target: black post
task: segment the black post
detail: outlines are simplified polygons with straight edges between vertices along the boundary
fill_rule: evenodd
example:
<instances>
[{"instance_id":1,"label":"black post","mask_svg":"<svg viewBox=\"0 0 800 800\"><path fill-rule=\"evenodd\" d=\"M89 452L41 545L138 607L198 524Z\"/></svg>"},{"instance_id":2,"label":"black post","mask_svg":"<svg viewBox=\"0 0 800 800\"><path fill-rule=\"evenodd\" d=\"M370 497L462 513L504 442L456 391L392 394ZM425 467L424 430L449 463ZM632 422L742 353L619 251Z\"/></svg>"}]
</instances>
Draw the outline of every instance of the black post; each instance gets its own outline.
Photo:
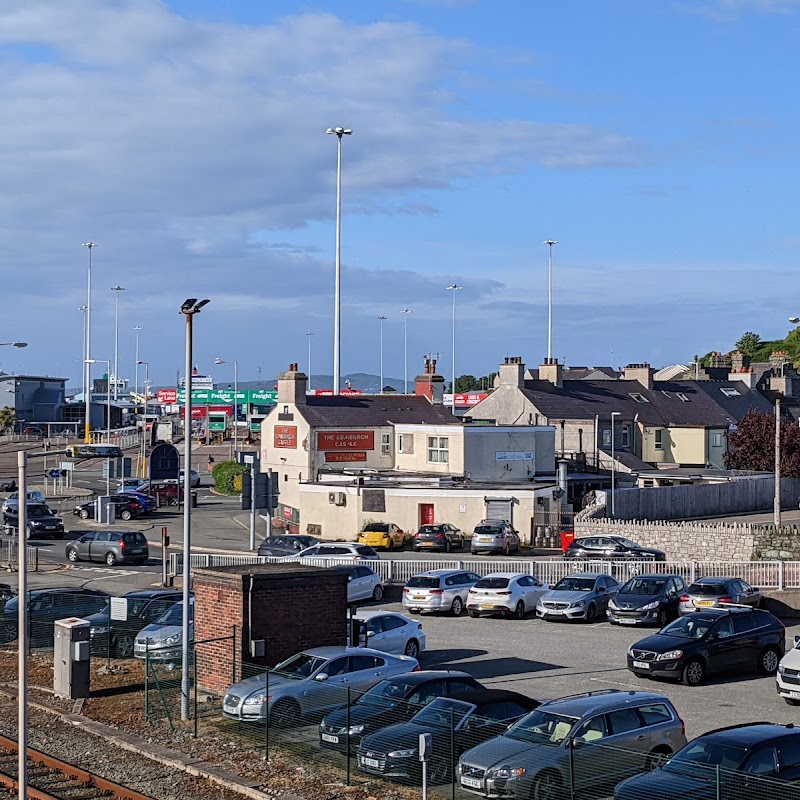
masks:
<instances>
[{"instance_id":1,"label":"black post","mask_svg":"<svg viewBox=\"0 0 800 800\"><path fill-rule=\"evenodd\" d=\"M346 762L346 785L350 787L351 777L351 766L350 743L351 711L351 689L349 685L347 688L347 710L346 723L345 738L347 755Z\"/></svg>"},{"instance_id":2,"label":"black post","mask_svg":"<svg viewBox=\"0 0 800 800\"><path fill-rule=\"evenodd\" d=\"M454 724L454 713L451 708L450 715L450 752L451 774L451 796L452 800L455 800L456 794L456 756Z\"/></svg>"},{"instance_id":3,"label":"black post","mask_svg":"<svg viewBox=\"0 0 800 800\"><path fill-rule=\"evenodd\" d=\"M194 687L193 710L193 729L194 739L198 738L198 696L197 673L197 654L196 643L193 649L193 683Z\"/></svg>"},{"instance_id":4,"label":"black post","mask_svg":"<svg viewBox=\"0 0 800 800\"><path fill-rule=\"evenodd\" d=\"M109 598L108 611L107 640L107 660L110 667L111 651L111 640L112 636L111 627L111 607L110 600Z\"/></svg>"},{"instance_id":5,"label":"black post","mask_svg":"<svg viewBox=\"0 0 800 800\"><path fill-rule=\"evenodd\" d=\"M267 698L265 702L265 763L269 764L270 727L270 719L269 702ZM265 669L265 696L269 698L269 668L268 665Z\"/></svg>"},{"instance_id":6,"label":"black post","mask_svg":"<svg viewBox=\"0 0 800 800\"><path fill-rule=\"evenodd\" d=\"M575 800L575 792L574 769L574 748L575 740L574 738L569 741L569 759L570 791L570 800Z\"/></svg>"},{"instance_id":7,"label":"black post","mask_svg":"<svg viewBox=\"0 0 800 800\"><path fill-rule=\"evenodd\" d=\"M232 667L231 684L236 683L236 628L235 624L232 628Z\"/></svg>"}]
</instances>

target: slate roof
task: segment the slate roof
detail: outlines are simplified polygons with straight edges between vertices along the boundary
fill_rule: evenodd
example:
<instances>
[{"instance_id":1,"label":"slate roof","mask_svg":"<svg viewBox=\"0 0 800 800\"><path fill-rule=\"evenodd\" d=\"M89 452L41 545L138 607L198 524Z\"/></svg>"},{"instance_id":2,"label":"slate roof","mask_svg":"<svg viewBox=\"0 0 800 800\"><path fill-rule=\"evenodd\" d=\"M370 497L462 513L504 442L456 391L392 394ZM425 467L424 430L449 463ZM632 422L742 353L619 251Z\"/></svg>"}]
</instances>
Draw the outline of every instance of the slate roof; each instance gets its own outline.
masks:
<instances>
[{"instance_id":1,"label":"slate roof","mask_svg":"<svg viewBox=\"0 0 800 800\"><path fill-rule=\"evenodd\" d=\"M452 414L447 406L432 404L425 396L405 395L317 396L309 395L305 404L296 405L297 412L313 427L371 427L400 424L462 425L461 421Z\"/></svg>"}]
</instances>

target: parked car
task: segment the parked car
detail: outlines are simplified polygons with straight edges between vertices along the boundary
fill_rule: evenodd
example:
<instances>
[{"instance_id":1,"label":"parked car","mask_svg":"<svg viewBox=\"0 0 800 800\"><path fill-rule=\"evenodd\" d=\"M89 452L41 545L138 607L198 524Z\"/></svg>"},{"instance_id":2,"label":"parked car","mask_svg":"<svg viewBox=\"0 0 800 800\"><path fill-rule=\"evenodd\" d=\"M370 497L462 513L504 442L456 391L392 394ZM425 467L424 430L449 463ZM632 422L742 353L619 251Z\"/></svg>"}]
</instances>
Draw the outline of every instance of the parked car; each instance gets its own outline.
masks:
<instances>
[{"instance_id":1,"label":"parked car","mask_svg":"<svg viewBox=\"0 0 800 800\"><path fill-rule=\"evenodd\" d=\"M458 764L458 779L463 790L486 797L543 800L570 797L569 787L574 786L575 797L600 796L601 781L612 787L620 780L645 769L652 769L686 744L685 726L669 699L658 694L611 689L574 695L546 702L517 722L501 735L464 753Z\"/></svg>"},{"instance_id":2,"label":"parked car","mask_svg":"<svg viewBox=\"0 0 800 800\"><path fill-rule=\"evenodd\" d=\"M372 547L350 542L320 542L291 556L287 556L285 560L290 561L308 558L333 558L345 560L362 561L379 560L379 555Z\"/></svg>"},{"instance_id":3,"label":"parked car","mask_svg":"<svg viewBox=\"0 0 800 800\"><path fill-rule=\"evenodd\" d=\"M471 540L471 554L475 555L481 552L490 553L500 553L506 555L519 552L520 546L520 540L518 534L508 521L486 519L475 527Z\"/></svg>"},{"instance_id":4,"label":"parked car","mask_svg":"<svg viewBox=\"0 0 800 800\"><path fill-rule=\"evenodd\" d=\"M145 627L154 622L176 603L181 602L182 592L178 590L138 590L125 593L120 599L126 600L125 619L114 619L110 600L102 610L83 618L90 623L91 651L101 656L108 654L121 658L128 658L133 655L134 643L137 634Z\"/></svg>"},{"instance_id":5,"label":"parked car","mask_svg":"<svg viewBox=\"0 0 800 800\"><path fill-rule=\"evenodd\" d=\"M182 651L183 625L183 602L179 602L172 605L156 620L142 629L136 636L134 642L134 658L145 659L161 662L174 662L180 660ZM189 640L194 638L193 618L194 606L194 596L190 600Z\"/></svg>"},{"instance_id":6,"label":"parked car","mask_svg":"<svg viewBox=\"0 0 800 800\"><path fill-rule=\"evenodd\" d=\"M121 480L115 493L137 492L142 490L150 482L144 479L128 477Z\"/></svg>"},{"instance_id":7,"label":"parked car","mask_svg":"<svg viewBox=\"0 0 800 800\"><path fill-rule=\"evenodd\" d=\"M680 614L686 614L691 613L698 609L702 609L719 607L723 604L736 604L760 607L762 603L763 597L759 589L751 586L743 580L738 578L718 578L708 577L699 579L690 585L680 598Z\"/></svg>"},{"instance_id":8,"label":"parked car","mask_svg":"<svg viewBox=\"0 0 800 800\"><path fill-rule=\"evenodd\" d=\"M517 619L522 619L528 611L534 611L542 594L549 590L549 586L528 574L507 572L497 572L481 578L468 592L467 609L471 617L500 614L504 616L513 616Z\"/></svg>"},{"instance_id":9,"label":"parked car","mask_svg":"<svg viewBox=\"0 0 800 800\"><path fill-rule=\"evenodd\" d=\"M25 426L22 430L22 434L27 436L38 437L40 438L44 436L44 432L42 428L38 426Z\"/></svg>"},{"instance_id":10,"label":"parked car","mask_svg":"<svg viewBox=\"0 0 800 800\"><path fill-rule=\"evenodd\" d=\"M776 686L779 696L783 697L787 704L795 706L800 705L800 636L794 636L794 646L784 656L779 664L776 679Z\"/></svg>"},{"instance_id":11,"label":"parked car","mask_svg":"<svg viewBox=\"0 0 800 800\"><path fill-rule=\"evenodd\" d=\"M131 497L123 495L111 495L109 499L114 506L115 516L127 521L142 514L143 512L143 506L139 501ZM83 519L94 518L96 507L95 501L91 501L74 506L73 514Z\"/></svg>"},{"instance_id":12,"label":"parked car","mask_svg":"<svg viewBox=\"0 0 800 800\"><path fill-rule=\"evenodd\" d=\"M129 497L140 503L142 507L141 514L148 514L154 512L157 508L157 500L152 496L143 492L139 492L128 490L122 492L118 492L116 496L123 497Z\"/></svg>"},{"instance_id":13,"label":"parked car","mask_svg":"<svg viewBox=\"0 0 800 800\"><path fill-rule=\"evenodd\" d=\"M358 770L383 777L397 778L418 783L422 780L418 746L420 734L430 734L432 739L427 771L430 784L435 785L449 781L454 766L453 758L487 740L495 737L513 723L540 705L538 701L513 691L481 688L464 691L447 698L441 697L432 701L409 720L389 726L362 739L357 752Z\"/></svg>"},{"instance_id":14,"label":"parked car","mask_svg":"<svg viewBox=\"0 0 800 800\"><path fill-rule=\"evenodd\" d=\"M370 648L384 652L405 655L417 658L426 646L426 636L420 622L416 621L396 612L360 610L353 615L357 619L365 621L368 644Z\"/></svg>"},{"instance_id":15,"label":"parked car","mask_svg":"<svg viewBox=\"0 0 800 800\"><path fill-rule=\"evenodd\" d=\"M471 571L452 569L441 569L421 573L410 577L402 591L402 606L413 614L425 611L448 611L455 616L460 616L466 608L469 589L479 581L481 576Z\"/></svg>"},{"instance_id":16,"label":"parked car","mask_svg":"<svg viewBox=\"0 0 800 800\"><path fill-rule=\"evenodd\" d=\"M601 573L578 573L564 577L553 587L542 595L536 609L537 617L544 619L564 619L591 622L600 616L605 616L609 602L617 594L619 583L609 575Z\"/></svg>"},{"instance_id":17,"label":"parked car","mask_svg":"<svg viewBox=\"0 0 800 800\"><path fill-rule=\"evenodd\" d=\"M34 539L50 538L61 540L64 535L64 521L44 503L35 503L29 502L26 509L27 517L27 538ZM4 530L6 534L12 534L19 528L19 510L18 506L3 513Z\"/></svg>"},{"instance_id":18,"label":"parked car","mask_svg":"<svg viewBox=\"0 0 800 800\"><path fill-rule=\"evenodd\" d=\"M351 752L356 751L363 737L375 731L411 718L424 706L439 697L450 697L470 689L480 689L482 685L466 672L429 670L406 673L383 680L361 695L349 706L339 707L324 717L319 726L320 742L321 746L345 752L349 743Z\"/></svg>"},{"instance_id":19,"label":"parked car","mask_svg":"<svg viewBox=\"0 0 800 800\"><path fill-rule=\"evenodd\" d=\"M281 663L268 673L269 686L266 685L267 675L262 673L234 684L227 689L223 701L223 715L228 718L243 721L264 720L269 712L270 723L278 727L300 724L303 717L311 713L324 712L346 703L349 689L355 691L365 691L383 679L418 669L418 662L411 657L391 655L368 648L327 646L304 650Z\"/></svg>"},{"instance_id":20,"label":"parked car","mask_svg":"<svg viewBox=\"0 0 800 800\"><path fill-rule=\"evenodd\" d=\"M190 475L189 484L190 488L196 488L200 486L201 480L200 474L196 470L190 469ZM185 480L185 470L181 469L179 473L179 482L182 487Z\"/></svg>"},{"instance_id":21,"label":"parked car","mask_svg":"<svg viewBox=\"0 0 800 800\"><path fill-rule=\"evenodd\" d=\"M734 607L724 609L711 608L680 617L655 634L634 643L629 649L627 658L628 668L639 677L660 677L676 679L689 686L698 686L710 674L732 670L739 673L745 670L755 670L765 675L775 675L785 650L785 629L782 623L770 613L764 610Z\"/></svg>"},{"instance_id":22,"label":"parked car","mask_svg":"<svg viewBox=\"0 0 800 800\"><path fill-rule=\"evenodd\" d=\"M624 537L618 536L596 536L574 539L564 553L564 559L621 560L649 560L662 562L666 560L666 554L662 551L657 549L644 547Z\"/></svg>"},{"instance_id":23,"label":"parked car","mask_svg":"<svg viewBox=\"0 0 800 800\"><path fill-rule=\"evenodd\" d=\"M383 597L384 591L382 578L366 564L355 564L351 565L338 565L329 569L345 573L348 577L347 600L350 604L365 600L373 600L378 603Z\"/></svg>"},{"instance_id":24,"label":"parked car","mask_svg":"<svg viewBox=\"0 0 800 800\"><path fill-rule=\"evenodd\" d=\"M29 592L27 606L31 642L37 645L51 644L53 640L53 627L56 620L72 617L85 617L103 608L108 603L109 595L104 591L86 588L69 588L62 587L36 589ZM6 600L0 625L0 640L11 641L17 638L18 631L19 595Z\"/></svg>"},{"instance_id":25,"label":"parked car","mask_svg":"<svg viewBox=\"0 0 800 800\"><path fill-rule=\"evenodd\" d=\"M320 542L318 538L313 536L293 534L266 537L260 544L258 550L258 555L262 556L283 557L281 556L293 555Z\"/></svg>"},{"instance_id":26,"label":"parked car","mask_svg":"<svg viewBox=\"0 0 800 800\"><path fill-rule=\"evenodd\" d=\"M15 491L3 500L2 509L3 513L14 510L18 510L19 500L19 493ZM38 490L30 490L26 492L26 498L28 503L45 504L46 500L44 493Z\"/></svg>"},{"instance_id":27,"label":"parked car","mask_svg":"<svg viewBox=\"0 0 800 800\"><path fill-rule=\"evenodd\" d=\"M65 553L68 560L73 563L84 560L105 562L109 566L113 566L119 563L130 562L139 565L144 564L149 557L149 547L144 534L140 532L118 531L90 531L66 545Z\"/></svg>"},{"instance_id":28,"label":"parked car","mask_svg":"<svg viewBox=\"0 0 800 800\"><path fill-rule=\"evenodd\" d=\"M632 625L643 625L652 624L662 628L670 621L679 615L679 601L686 588L686 584L681 576L666 574L647 574L633 577L620 587L615 596L608 602L607 617L611 624Z\"/></svg>"},{"instance_id":29,"label":"parked car","mask_svg":"<svg viewBox=\"0 0 800 800\"><path fill-rule=\"evenodd\" d=\"M449 552L453 549L463 549L466 541L464 533L454 525L447 523L421 525L413 540L413 547L415 551L426 550L438 550Z\"/></svg>"},{"instance_id":30,"label":"parked car","mask_svg":"<svg viewBox=\"0 0 800 800\"><path fill-rule=\"evenodd\" d=\"M396 549L403 549L406 541L406 535L395 523L379 522L372 522L365 525L363 529L358 535L357 539L359 544L366 545L374 548L381 547L390 551Z\"/></svg>"},{"instance_id":31,"label":"parked car","mask_svg":"<svg viewBox=\"0 0 800 800\"><path fill-rule=\"evenodd\" d=\"M614 789L614 800L673 800L677 798L691 798L695 800L737 800L744 797L774 800L789 800L797 797L800 784L800 729L791 723L784 725L765 722L751 722L710 731L692 740L658 769L627 779Z\"/></svg>"}]
</instances>

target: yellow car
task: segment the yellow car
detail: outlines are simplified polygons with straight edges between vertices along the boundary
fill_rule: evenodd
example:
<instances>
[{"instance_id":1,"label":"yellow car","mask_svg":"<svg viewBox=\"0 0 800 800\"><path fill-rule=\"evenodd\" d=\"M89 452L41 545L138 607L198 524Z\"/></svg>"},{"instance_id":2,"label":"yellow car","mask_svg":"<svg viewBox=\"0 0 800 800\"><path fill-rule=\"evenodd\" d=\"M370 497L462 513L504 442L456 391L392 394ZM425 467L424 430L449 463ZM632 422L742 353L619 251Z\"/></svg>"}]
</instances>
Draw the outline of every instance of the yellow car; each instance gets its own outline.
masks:
<instances>
[{"instance_id":1,"label":"yellow car","mask_svg":"<svg viewBox=\"0 0 800 800\"><path fill-rule=\"evenodd\" d=\"M374 548L384 548L391 551L396 548L403 549L406 541L406 535L397 525L390 523L374 522L376 523L368 523L358 535L358 543L370 546Z\"/></svg>"}]
</instances>

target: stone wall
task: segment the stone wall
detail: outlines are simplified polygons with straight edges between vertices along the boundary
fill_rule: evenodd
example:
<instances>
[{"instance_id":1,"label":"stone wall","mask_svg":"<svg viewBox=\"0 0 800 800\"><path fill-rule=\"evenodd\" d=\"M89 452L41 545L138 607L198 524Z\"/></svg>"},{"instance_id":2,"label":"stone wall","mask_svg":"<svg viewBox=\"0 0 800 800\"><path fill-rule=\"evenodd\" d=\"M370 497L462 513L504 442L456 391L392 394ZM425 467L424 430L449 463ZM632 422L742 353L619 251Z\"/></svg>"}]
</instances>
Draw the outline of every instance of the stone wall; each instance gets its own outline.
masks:
<instances>
[{"instance_id":1,"label":"stone wall","mask_svg":"<svg viewBox=\"0 0 800 800\"><path fill-rule=\"evenodd\" d=\"M754 526L754 541L753 558L757 560L800 560L800 529L796 526L779 526L769 525L767 526Z\"/></svg>"}]
</instances>

